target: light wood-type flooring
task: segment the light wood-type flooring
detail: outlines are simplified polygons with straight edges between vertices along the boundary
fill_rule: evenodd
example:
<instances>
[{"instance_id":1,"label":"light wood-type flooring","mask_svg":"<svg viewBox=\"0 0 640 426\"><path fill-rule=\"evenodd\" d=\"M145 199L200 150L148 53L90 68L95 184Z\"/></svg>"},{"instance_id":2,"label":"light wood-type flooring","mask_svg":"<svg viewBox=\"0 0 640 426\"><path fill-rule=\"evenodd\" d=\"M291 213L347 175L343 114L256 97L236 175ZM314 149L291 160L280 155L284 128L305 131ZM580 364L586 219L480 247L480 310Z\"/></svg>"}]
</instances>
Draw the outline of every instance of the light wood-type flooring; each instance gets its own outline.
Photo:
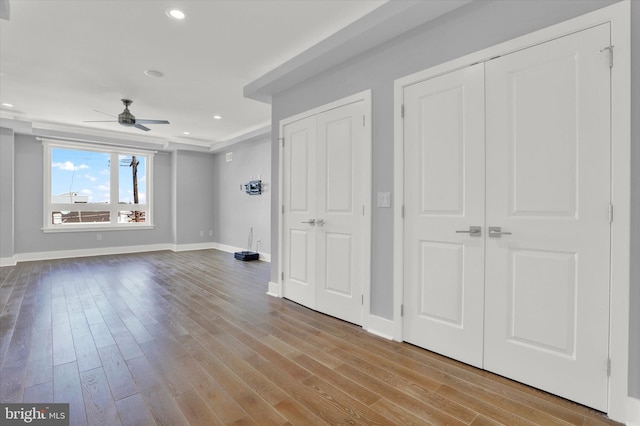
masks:
<instances>
[{"instance_id":1,"label":"light wood-type flooring","mask_svg":"<svg viewBox=\"0 0 640 426\"><path fill-rule=\"evenodd\" d=\"M379 338L355 326L313 311L291 302L266 295L270 267L269 263L236 261L231 254L209 249L190 252L158 252L18 263L17 267L0 267L0 401L5 402L69 402L71 425L290 425L355 424L402 425L416 424L453 425L596 425L612 423L600 413L410 345Z\"/></svg>"}]
</instances>

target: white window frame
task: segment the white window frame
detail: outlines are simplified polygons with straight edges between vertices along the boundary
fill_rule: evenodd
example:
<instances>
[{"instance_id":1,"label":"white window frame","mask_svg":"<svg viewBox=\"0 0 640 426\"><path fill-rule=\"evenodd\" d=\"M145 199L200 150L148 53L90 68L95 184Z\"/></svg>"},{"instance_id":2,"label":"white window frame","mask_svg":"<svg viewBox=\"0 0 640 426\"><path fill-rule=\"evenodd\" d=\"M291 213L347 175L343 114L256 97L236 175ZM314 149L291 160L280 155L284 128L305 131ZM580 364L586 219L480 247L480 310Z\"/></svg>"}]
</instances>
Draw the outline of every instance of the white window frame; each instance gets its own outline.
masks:
<instances>
[{"instance_id":1,"label":"white window frame","mask_svg":"<svg viewBox=\"0 0 640 426\"><path fill-rule=\"evenodd\" d=\"M43 179L43 232L73 232L93 230L97 231L143 229L154 229L152 196L153 182L153 160L155 152L141 149L79 142L43 139L43 163L44 168ZM111 155L110 168L110 203L52 203L51 183L52 169L52 151L55 148L70 149L103 153ZM137 205L119 204L119 164L118 155L131 155L142 156L146 158L145 170L146 192L145 190L146 203ZM53 212L62 211L110 211L111 222L53 224L52 218ZM119 223L117 219L118 215L121 210L138 210L145 212L145 222L135 223L136 222ZM136 205L135 209L130 208Z\"/></svg>"}]
</instances>

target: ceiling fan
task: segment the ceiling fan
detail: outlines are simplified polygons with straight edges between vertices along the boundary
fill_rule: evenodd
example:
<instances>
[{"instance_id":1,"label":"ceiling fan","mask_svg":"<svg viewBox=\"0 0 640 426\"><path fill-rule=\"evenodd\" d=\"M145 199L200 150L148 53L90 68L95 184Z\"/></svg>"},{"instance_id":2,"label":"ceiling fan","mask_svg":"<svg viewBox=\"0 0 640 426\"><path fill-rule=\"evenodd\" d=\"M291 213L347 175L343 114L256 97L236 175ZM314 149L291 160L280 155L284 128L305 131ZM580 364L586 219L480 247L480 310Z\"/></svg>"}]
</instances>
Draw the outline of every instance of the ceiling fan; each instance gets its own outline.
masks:
<instances>
[{"instance_id":1,"label":"ceiling fan","mask_svg":"<svg viewBox=\"0 0 640 426\"><path fill-rule=\"evenodd\" d=\"M130 127L132 126L144 131L149 131L150 129L142 124L171 124L166 120L137 119L132 115L128 108L132 103L134 101L127 99L121 99L125 107L124 111L117 116L117 120L95 120L83 121L86 122L117 122L124 126ZM107 115L112 115L105 113L96 110L96 112L100 112Z\"/></svg>"}]
</instances>

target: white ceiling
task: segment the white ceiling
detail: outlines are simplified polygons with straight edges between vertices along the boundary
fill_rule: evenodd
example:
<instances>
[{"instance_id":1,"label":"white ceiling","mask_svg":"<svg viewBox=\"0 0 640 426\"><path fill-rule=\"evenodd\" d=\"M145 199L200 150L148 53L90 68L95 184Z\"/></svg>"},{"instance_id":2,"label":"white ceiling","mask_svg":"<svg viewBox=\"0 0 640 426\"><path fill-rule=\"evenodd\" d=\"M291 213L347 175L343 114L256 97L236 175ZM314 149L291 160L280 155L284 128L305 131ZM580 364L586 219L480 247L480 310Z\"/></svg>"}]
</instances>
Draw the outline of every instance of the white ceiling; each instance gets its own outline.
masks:
<instances>
[{"instance_id":1,"label":"white ceiling","mask_svg":"<svg viewBox=\"0 0 640 426\"><path fill-rule=\"evenodd\" d=\"M243 87L385 3L380 0L209 0L123 0L10 0L10 21L0 20L0 103L9 103L14 107L0 106L0 118L33 122L34 127L107 135L112 132L164 142L187 143L195 146L212 147L269 125L270 105L243 97ZM109 116L94 110L117 116L123 109L121 98L133 99L130 111L139 119L167 119L170 125L147 125L152 131L147 132L113 123L84 123L83 120L110 120ZM178 7L188 15L184 21L170 20L164 12L170 7ZM147 77L143 71L152 69L165 73L163 78ZM222 116L221 120L212 119L215 114Z\"/></svg>"}]
</instances>

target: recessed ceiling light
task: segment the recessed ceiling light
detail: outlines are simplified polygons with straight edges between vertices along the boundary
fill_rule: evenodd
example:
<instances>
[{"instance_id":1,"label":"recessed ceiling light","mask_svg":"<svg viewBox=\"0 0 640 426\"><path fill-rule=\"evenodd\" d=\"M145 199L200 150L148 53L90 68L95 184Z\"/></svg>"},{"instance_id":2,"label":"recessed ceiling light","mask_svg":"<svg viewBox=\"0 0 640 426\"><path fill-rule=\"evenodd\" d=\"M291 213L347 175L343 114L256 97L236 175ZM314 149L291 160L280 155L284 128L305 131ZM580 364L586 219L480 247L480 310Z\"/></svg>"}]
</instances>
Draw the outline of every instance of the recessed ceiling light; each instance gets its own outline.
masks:
<instances>
[{"instance_id":1,"label":"recessed ceiling light","mask_svg":"<svg viewBox=\"0 0 640 426\"><path fill-rule=\"evenodd\" d=\"M156 78L160 78L164 76L164 73L160 71L156 70L145 70L144 72L147 76Z\"/></svg>"},{"instance_id":2,"label":"recessed ceiling light","mask_svg":"<svg viewBox=\"0 0 640 426\"><path fill-rule=\"evenodd\" d=\"M182 20L186 18L186 17L185 13L181 10L176 8L171 8L166 10L166 15L175 20Z\"/></svg>"},{"instance_id":3,"label":"recessed ceiling light","mask_svg":"<svg viewBox=\"0 0 640 426\"><path fill-rule=\"evenodd\" d=\"M220 115L214 115L213 118L219 120L222 118Z\"/></svg>"},{"instance_id":4,"label":"recessed ceiling light","mask_svg":"<svg viewBox=\"0 0 640 426\"><path fill-rule=\"evenodd\" d=\"M0 105L11 108L15 105L8 103L3 103Z\"/></svg>"},{"instance_id":5,"label":"recessed ceiling light","mask_svg":"<svg viewBox=\"0 0 640 426\"><path fill-rule=\"evenodd\" d=\"M190 132L186 131L184 131L183 134L186 135L190 135Z\"/></svg>"}]
</instances>

